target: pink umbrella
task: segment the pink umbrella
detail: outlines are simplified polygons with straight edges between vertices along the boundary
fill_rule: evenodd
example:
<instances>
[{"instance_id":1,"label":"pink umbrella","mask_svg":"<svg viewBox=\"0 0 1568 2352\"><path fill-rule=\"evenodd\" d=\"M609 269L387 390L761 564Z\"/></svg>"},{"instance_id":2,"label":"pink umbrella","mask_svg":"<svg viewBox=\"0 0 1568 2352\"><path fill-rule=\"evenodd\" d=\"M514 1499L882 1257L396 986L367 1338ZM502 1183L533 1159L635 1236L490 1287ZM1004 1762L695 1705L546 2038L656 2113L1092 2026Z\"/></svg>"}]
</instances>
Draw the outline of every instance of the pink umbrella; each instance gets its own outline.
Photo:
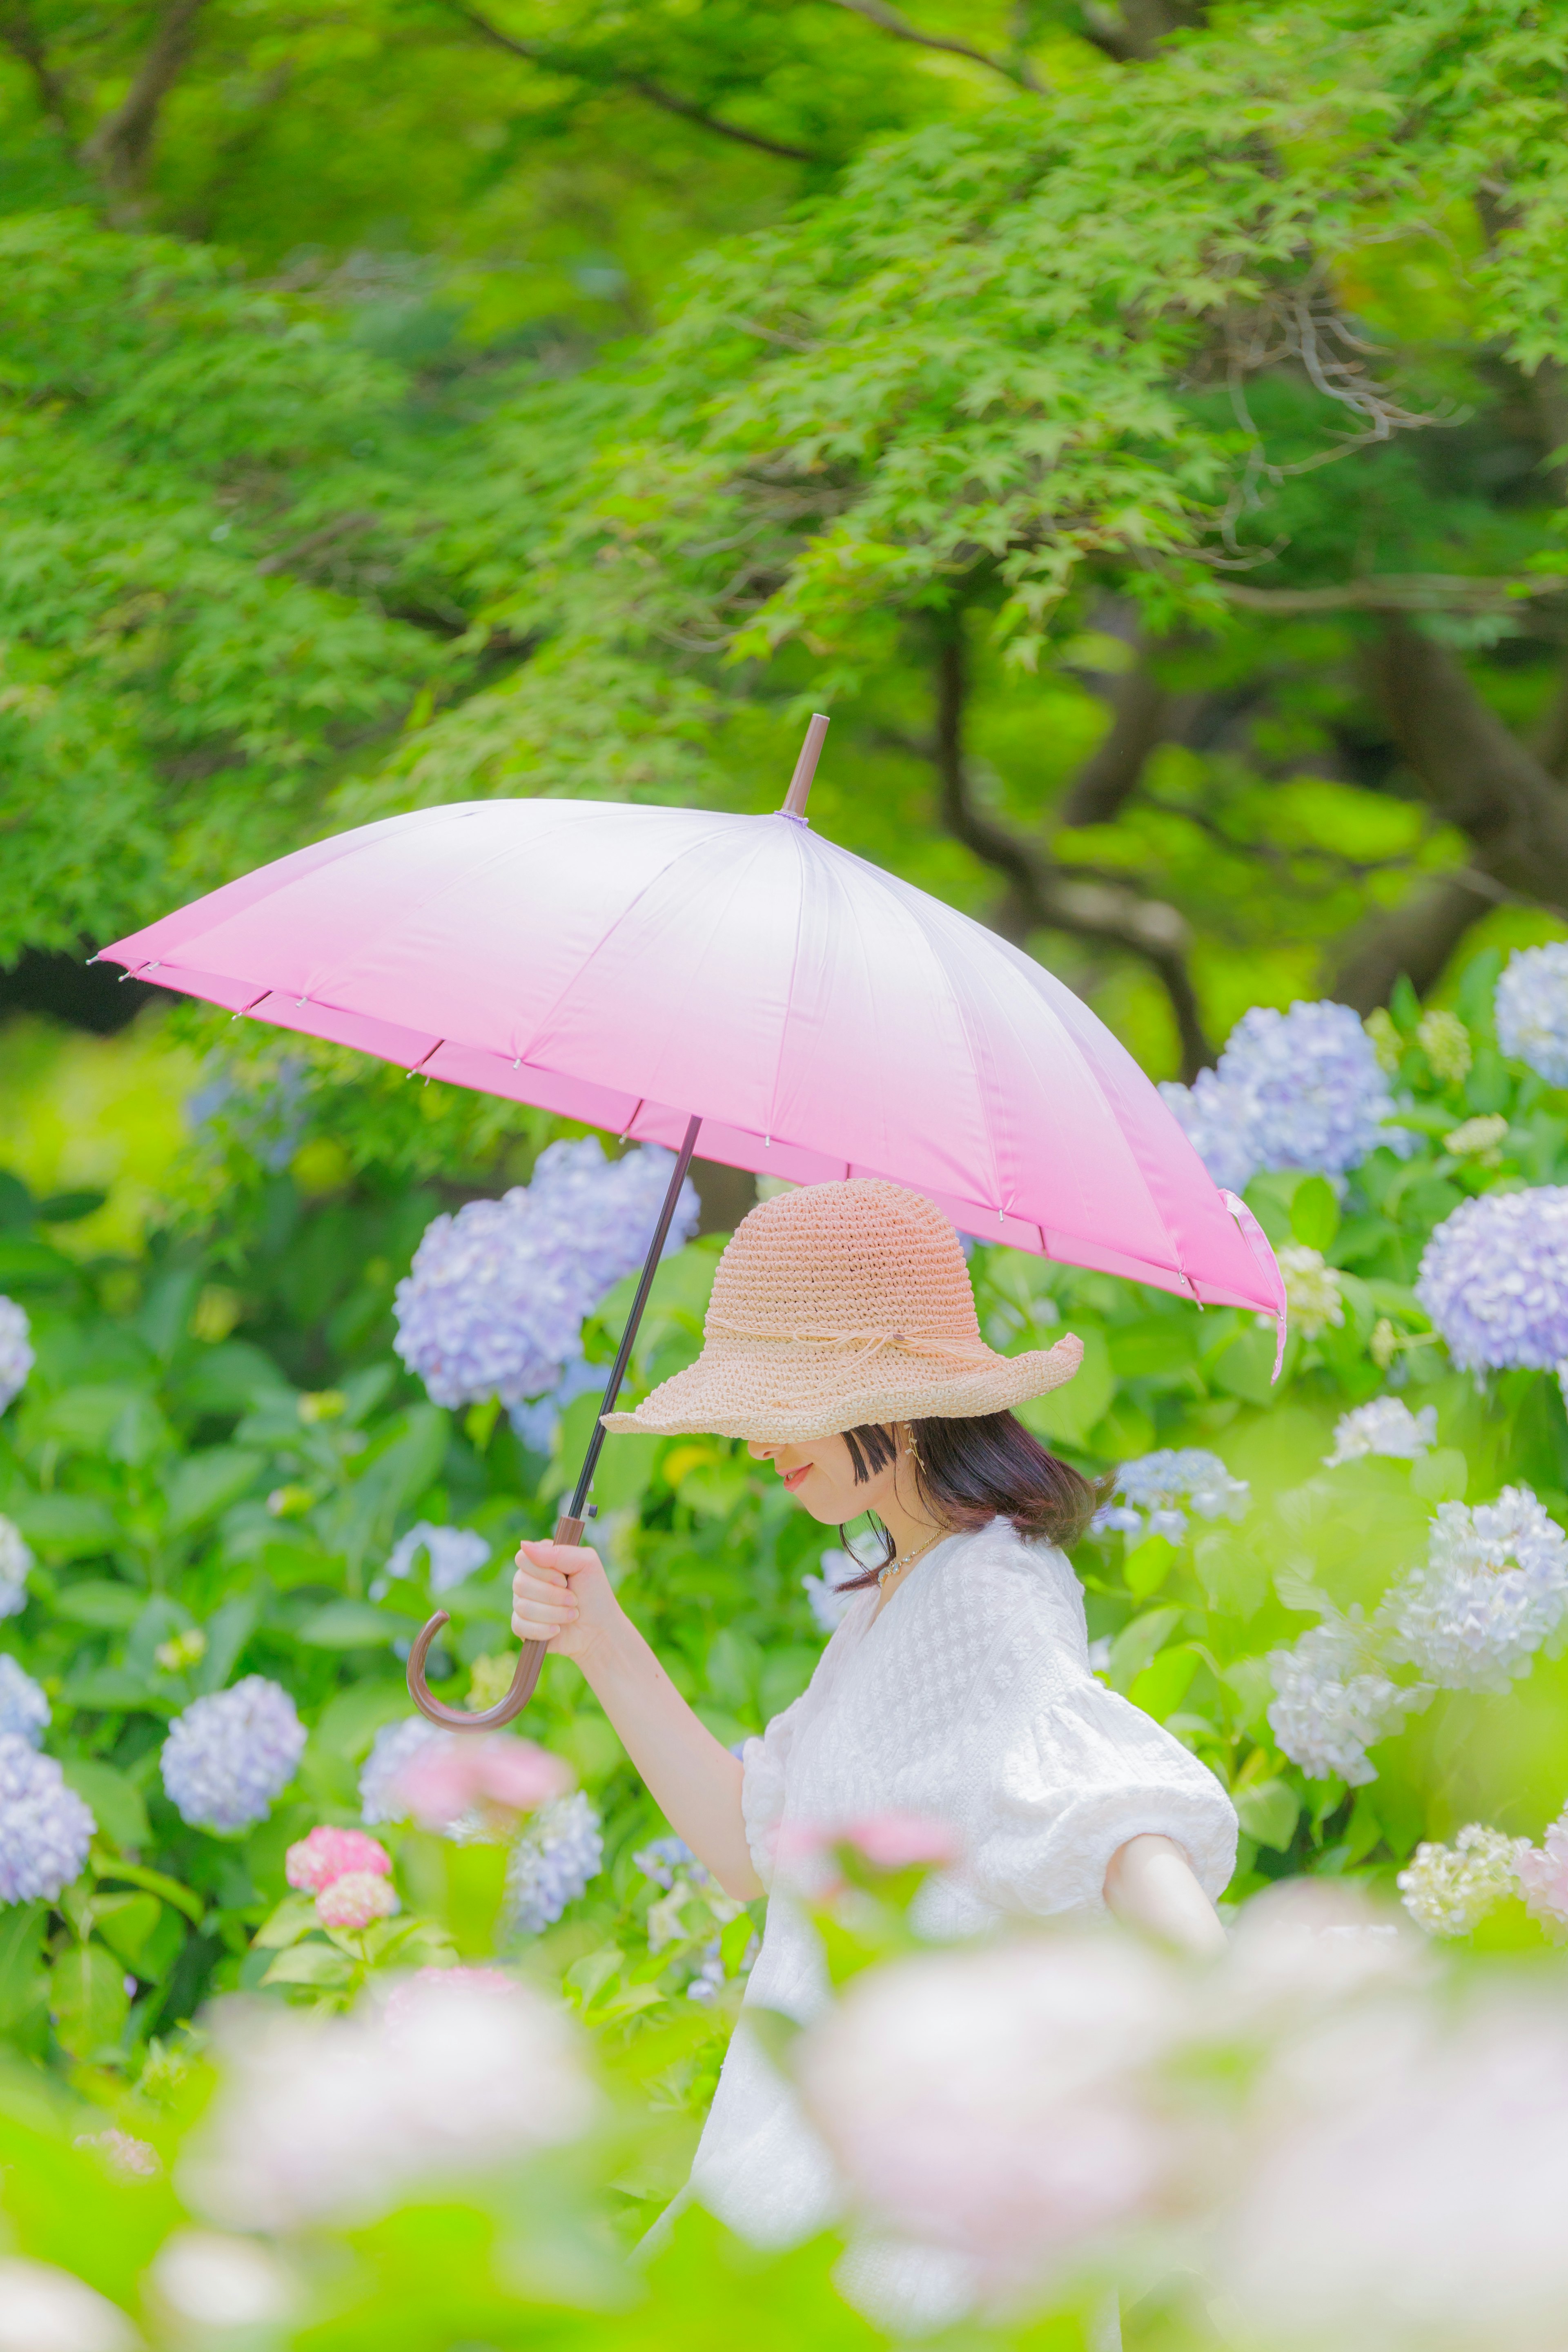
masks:
<instances>
[{"instance_id":1,"label":"pink umbrella","mask_svg":"<svg viewBox=\"0 0 1568 2352\"><path fill-rule=\"evenodd\" d=\"M924 1193L970 1234L1219 1304L1284 1318L1284 1287L1267 1239L1243 1203L1217 1188L1153 1086L1105 1026L1051 972L972 919L813 834L804 811L827 719L814 718L783 810L768 817L551 799L459 803L394 817L293 852L100 951L138 978L287 1028L350 1045L417 1073L536 1105L623 1136L676 1146L679 1159L603 1405L613 1410L679 1189L699 1139L705 1158L797 1182L883 1176ZM479 1717L444 1707L426 1690L422 1666L444 1613L426 1625L409 1660L410 1690L426 1715L467 1729L509 1720L531 1695L543 1648L527 1644L508 1698ZM577 1541L603 1432L597 1432L558 1537Z\"/></svg>"}]
</instances>

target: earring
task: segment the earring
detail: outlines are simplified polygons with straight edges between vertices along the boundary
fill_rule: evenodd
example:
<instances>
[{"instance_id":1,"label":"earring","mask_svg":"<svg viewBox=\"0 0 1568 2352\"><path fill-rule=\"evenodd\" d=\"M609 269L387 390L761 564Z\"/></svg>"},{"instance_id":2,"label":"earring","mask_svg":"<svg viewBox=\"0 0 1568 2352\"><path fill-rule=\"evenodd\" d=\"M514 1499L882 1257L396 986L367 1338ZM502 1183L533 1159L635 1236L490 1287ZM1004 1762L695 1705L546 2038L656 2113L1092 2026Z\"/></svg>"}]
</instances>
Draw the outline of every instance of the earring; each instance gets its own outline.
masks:
<instances>
[{"instance_id":1,"label":"earring","mask_svg":"<svg viewBox=\"0 0 1568 2352\"><path fill-rule=\"evenodd\" d=\"M918 1469L923 1467L915 1442L911 1424L905 1424L905 1433L909 1456Z\"/></svg>"}]
</instances>

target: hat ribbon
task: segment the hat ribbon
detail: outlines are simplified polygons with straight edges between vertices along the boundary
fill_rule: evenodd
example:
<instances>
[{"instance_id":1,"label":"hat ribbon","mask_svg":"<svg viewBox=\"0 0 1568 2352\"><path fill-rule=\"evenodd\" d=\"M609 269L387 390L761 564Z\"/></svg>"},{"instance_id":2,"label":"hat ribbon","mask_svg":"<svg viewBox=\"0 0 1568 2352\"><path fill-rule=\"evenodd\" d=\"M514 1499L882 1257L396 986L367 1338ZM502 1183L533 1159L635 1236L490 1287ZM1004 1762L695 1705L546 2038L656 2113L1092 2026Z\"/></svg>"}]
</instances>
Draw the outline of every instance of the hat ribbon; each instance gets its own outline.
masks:
<instances>
[{"instance_id":1,"label":"hat ribbon","mask_svg":"<svg viewBox=\"0 0 1568 2352\"><path fill-rule=\"evenodd\" d=\"M763 1329L709 1312L704 1329L760 1342L816 1345L855 1353L857 1363L892 1348L905 1354L973 1366L1000 1361L982 1339L962 1349L933 1339L897 1332L831 1329Z\"/></svg>"}]
</instances>

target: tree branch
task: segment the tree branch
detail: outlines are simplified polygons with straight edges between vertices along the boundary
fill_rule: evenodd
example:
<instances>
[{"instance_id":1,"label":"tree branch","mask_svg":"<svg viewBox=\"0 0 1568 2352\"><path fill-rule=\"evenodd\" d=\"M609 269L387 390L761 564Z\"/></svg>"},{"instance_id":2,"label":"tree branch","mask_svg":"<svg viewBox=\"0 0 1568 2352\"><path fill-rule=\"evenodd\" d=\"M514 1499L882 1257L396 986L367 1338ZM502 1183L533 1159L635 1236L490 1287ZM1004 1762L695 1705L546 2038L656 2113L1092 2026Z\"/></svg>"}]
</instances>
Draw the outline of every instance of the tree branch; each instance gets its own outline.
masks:
<instances>
[{"instance_id":1,"label":"tree branch","mask_svg":"<svg viewBox=\"0 0 1568 2352\"><path fill-rule=\"evenodd\" d=\"M134 198L144 179L163 101L180 76L194 44L195 21L206 0L170 0L122 103L98 124L80 150L80 161L100 175L111 197L123 205Z\"/></svg>"},{"instance_id":2,"label":"tree branch","mask_svg":"<svg viewBox=\"0 0 1568 2352\"><path fill-rule=\"evenodd\" d=\"M1118 63L1142 62L1152 57L1161 42L1177 31L1203 23L1206 12L1202 5L1184 5L1184 0L1122 0L1119 16L1092 0L1084 7L1084 37Z\"/></svg>"},{"instance_id":3,"label":"tree branch","mask_svg":"<svg viewBox=\"0 0 1568 2352\"><path fill-rule=\"evenodd\" d=\"M45 44L23 0L11 0L0 14L0 38L16 56L33 77L46 118L66 137L74 137L71 121L73 109L68 83L50 63Z\"/></svg>"},{"instance_id":4,"label":"tree branch","mask_svg":"<svg viewBox=\"0 0 1568 2352\"><path fill-rule=\"evenodd\" d=\"M1487 909L1491 895L1479 886L1480 878L1447 875L1390 912L1379 915L1352 932L1340 958L1331 985L1331 996L1364 1015L1387 1002L1398 979L1404 974L1424 997L1436 982L1472 921Z\"/></svg>"},{"instance_id":5,"label":"tree branch","mask_svg":"<svg viewBox=\"0 0 1568 2352\"><path fill-rule=\"evenodd\" d=\"M1467 575L1375 575L1317 589L1259 589L1227 581L1223 589L1228 602L1244 610L1287 616L1351 610L1399 614L1444 613L1504 615L1516 613L1521 600L1561 594L1568 585L1560 576L1500 578Z\"/></svg>"},{"instance_id":6,"label":"tree branch","mask_svg":"<svg viewBox=\"0 0 1568 2352\"><path fill-rule=\"evenodd\" d=\"M810 152L766 137L708 113L705 110L675 95L644 75L603 67L542 44L521 39L508 34L462 0L447 0L448 6L480 36L506 52L548 70L577 78L602 87L622 87L658 107L708 131L783 161L810 163L819 160Z\"/></svg>"},{"instance_id":7,"label":"tree branch","mask_svg":"<svg viewBox=\"0 0 1568 2352\"><path fill-rule=\"evenodd\" d=\"M1167 733L1173 698L1142 663L1115 680L1109 689L1112 710L1111 727L1072 779L1061 809L1061 823L1071 827L1111 823L1138 787L1146 761Z\"/></svg>"},{"instance_id":8,"label":"tree branch","mask_svg":"<svg viewBox=\"0 0 1568 2352\"><path fill-rule=\"evenodd\" d=\"M1020 937L1034 929L1051 929L1133 953L1148 963L1164 986L1178 1030L1184 1075L1189 1078L1213 1059L1186 964L1189 929L1178 910L1165 902L1143 898L1116 880L1076 877L973 803L963 740L968 682L961 627L952 621L942 629L937 640L935 728L930 751L938 777L942 817L952 835L1006 879L1008 928Z\"/></svg>"},{"instance_id":9,"label":"tree branch","mask_svg":"<svg viewBox=\"0 0 1568 2352\"><path fill-rule=\"evenodd\" d=\"M1022 58L1016 67L961 40L923 32L882 0L831 0L831 4L856 15L897 39L937 52L961 57L1003 77L1016 87L1022 86L1037 95L1044 95L1044 87Z\"/></svg>"}]
</instances>

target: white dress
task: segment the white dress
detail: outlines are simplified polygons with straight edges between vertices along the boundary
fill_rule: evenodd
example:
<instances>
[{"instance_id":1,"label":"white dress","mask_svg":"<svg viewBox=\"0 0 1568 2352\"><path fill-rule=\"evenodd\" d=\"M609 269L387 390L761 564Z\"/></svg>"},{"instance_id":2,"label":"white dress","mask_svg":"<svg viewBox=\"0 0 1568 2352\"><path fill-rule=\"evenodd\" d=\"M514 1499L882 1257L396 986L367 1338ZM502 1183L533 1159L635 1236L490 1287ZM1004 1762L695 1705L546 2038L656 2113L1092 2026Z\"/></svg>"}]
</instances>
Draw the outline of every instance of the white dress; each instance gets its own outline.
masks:
<instances>
[{"instance_id":1,"label":"white dress","mask_svg":"<svg viewBox=\"0 0 1568 2352\"><path fill-rule=\"evenodd\" d=\"M1237 1816L1219 1781L1152 1718L1100 1684L1089 1670L1082 1590L1061 1551L1025 1539L1000 1517L974 1534L947 1538L913 1567L879 1612L875 1587L856 1595L803 1695L744 1749L743 1810L753 1861L765 1887L772 1885L773 1848L783 1824L837 1823L890 1810L940 1819L958 1832L964 1864L928 1884L918 1916L922 1928L942 1937L981 1931L1010 1916L1104 1913L1103 1880L1113 1853L1134 1834L1160 1832L1182 1846L1211 1899L1222 1893L1236 1863ZM792 2243L828 2225L839 2205L829 2161L780 2075L745 2029L743 2019L731 2044L693 2167L689 2191L738 2233L768 2247ZM782 1891L773 1898L745 1998L808 2021L828 1997L815 1936L805 1918Z\"/></svg>"}]
</instances>

